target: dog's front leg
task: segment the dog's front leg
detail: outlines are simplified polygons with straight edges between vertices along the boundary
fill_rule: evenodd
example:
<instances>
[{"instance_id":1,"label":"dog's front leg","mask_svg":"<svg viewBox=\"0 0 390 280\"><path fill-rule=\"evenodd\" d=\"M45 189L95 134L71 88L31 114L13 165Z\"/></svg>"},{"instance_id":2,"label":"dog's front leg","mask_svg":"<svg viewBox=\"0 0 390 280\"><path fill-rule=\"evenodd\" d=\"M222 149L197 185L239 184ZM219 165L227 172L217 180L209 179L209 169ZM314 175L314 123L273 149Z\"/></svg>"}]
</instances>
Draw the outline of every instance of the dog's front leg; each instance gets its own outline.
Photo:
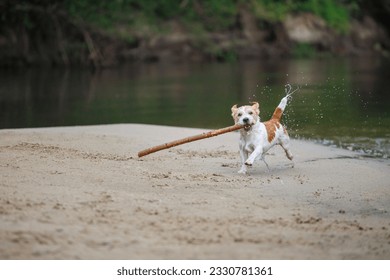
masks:
<instances>
[{"instance_id":1,"label":"dog's front leg","mask_svg":"<svg viewBox=\"0 0 390 280\"><path fill-rule=\"evenodd\" d=\"M244 148L244 146L241 142L240 145L240 152L241 164L242 162L241 169L237 172L241 174L246 174L247 172L247 165L246 167L245 163L248 157L248 153Z\"/></svg>"},{"instance_id":2,"label":"dog's front leg","mask_svg":"<svg viewBox=\"0 0 390 280\"><path fill-rule=\"evenodd\" d=\"M256 147L254 151L250 154L249 158L245 161L245 165L252 166L254 162L257 157L262 156L263 152L263 149L261 145L260 145Z\"/></svg>"}]
</instances>

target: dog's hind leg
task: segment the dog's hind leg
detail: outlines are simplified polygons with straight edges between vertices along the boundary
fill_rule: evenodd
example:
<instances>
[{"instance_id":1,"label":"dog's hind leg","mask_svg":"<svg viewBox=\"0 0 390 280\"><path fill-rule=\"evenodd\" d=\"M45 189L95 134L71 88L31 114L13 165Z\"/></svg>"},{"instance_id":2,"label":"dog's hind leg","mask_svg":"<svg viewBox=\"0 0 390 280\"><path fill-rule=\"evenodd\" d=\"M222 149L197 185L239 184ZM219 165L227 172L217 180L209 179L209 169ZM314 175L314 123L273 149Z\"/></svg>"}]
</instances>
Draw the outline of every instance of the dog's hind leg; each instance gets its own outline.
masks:
<instances>
[{"instance_id":1,"label":"dog's hind leg","mask_svg":"<svg viewBox=\"0 0 390 280\"><path fill-rule=\"evenodd\" d=\"M261 158L262 160L265 164L267 168L268 172L270 172L270 169L268 164L265 159L265 158L264 154Z\"/></svg>"},{"instance_id":2,"label":"dog's hind leg","mask_svg":"<svg viewBox=\"0 0 390 280\"><path fill-rule=\"evenodd\" d=\"M286 134L285 134L281 136L279 140L280 140L280 144L281 146L284 150L288 159L292 161L293 161L293 157L293 156L290 150L290 139L288 135ZM293 166L294 166L294 162L293 162Z\"/></svg>"}]
</instances>

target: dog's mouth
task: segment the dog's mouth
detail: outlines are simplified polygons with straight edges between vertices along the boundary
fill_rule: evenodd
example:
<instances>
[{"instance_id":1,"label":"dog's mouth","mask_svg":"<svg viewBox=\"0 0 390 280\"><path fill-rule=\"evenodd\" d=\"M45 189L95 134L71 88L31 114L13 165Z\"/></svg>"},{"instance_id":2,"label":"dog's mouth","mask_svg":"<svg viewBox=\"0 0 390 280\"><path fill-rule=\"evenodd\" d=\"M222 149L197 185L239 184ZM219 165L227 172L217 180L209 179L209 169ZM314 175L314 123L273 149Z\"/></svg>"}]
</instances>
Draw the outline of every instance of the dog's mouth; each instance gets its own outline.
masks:
<instances>
[{"instance_id":1,"label":"dog's mouth","mask_svg":"<svg viewBox=\"0 0 390 280\"><path fill-rule=\"evenodd\" d=\"M251 129L252 125L248 124L245 124L243 128L244 128L245 131L249 131Z\"/></svg>"}]
</instances>

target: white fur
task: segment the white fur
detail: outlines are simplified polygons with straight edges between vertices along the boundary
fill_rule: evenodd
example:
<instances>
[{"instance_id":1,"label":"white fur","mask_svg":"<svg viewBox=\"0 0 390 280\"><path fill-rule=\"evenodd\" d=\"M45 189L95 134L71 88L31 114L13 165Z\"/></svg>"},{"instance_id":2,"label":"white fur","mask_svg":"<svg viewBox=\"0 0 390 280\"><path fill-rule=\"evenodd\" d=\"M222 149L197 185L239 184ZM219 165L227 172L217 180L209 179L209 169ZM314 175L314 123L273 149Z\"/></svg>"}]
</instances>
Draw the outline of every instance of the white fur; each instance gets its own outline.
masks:
<instances>
[{"instance_id":1,"label":"white fur","mask_svg":"<svg viewBox=\"0 0 390 280\"><path fill-rule=\"evenodd\" d=\"M275 136L269 143L268 134L265 124L260 121L259 112L257 102L255 105L249 106L243 106L238 108L235 106L232 107L232 114L236 124L246 125L249 124L252 126L240 130L240 138L239 143L240 155L242 164L241 168L238 172L243 174L247 173L247 166L252 166L254 162L257 158L261 158L266 164L268 166L264 159L264 156L267 151L275 145L278 144L282 146L286 153L286 155L291 161L293 157L289 149L290 139L283 126L276 120L275 124L271 123L274 129ZM281 100L281 101L278 107L283 111L287 104L287 96Z\"/></svg>"}]
</instances>

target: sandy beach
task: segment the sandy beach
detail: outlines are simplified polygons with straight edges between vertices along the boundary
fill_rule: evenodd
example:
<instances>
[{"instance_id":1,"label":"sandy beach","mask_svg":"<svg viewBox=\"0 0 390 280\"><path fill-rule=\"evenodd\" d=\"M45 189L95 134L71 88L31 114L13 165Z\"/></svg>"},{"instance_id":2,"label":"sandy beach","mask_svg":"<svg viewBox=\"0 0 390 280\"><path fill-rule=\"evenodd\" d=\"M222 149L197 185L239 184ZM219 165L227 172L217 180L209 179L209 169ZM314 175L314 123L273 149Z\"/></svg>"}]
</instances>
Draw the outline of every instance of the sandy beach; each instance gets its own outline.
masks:
<instances>
[{"instance_id":1,"label":"sandy beach","mask_svg":"<svg viewBox=\"0 0 390 280\"><path fill-rule=\"evenodd\" d=\"M294 169L280 147L274 147L267 156L270 172L261 161L255 163L247 175L239 174L238 132L234 132L169 149L138 159L137 152L145 148L207 131L203 129L197 129L131 124L30 129L0 130L0 259L390 259L390 161L366 158L354 152L323 146L306 141L293 140L291 149L295 157Z\"/></svg>"}]
</instances>

